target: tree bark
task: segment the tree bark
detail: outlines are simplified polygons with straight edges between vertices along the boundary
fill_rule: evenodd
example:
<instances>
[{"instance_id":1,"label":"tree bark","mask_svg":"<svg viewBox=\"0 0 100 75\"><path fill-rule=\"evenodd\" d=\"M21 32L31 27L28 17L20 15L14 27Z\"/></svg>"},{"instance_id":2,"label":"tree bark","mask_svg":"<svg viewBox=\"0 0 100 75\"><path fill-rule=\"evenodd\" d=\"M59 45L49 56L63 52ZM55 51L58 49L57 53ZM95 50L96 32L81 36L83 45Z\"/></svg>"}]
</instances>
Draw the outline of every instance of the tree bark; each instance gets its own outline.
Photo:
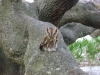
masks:
<instances>
[{"instance_id":1,"label":"tree bark","mask_svg":"<svg viewBox=\"0 0 100 75\"><path fill-rule=\"evenodd\" d=\"M79 0L36 0L36 3L38 7L39 11L39 20L48 22L52 23L57 26L57 24L58 24L60 19L61 19L65 12L74 6Z\"/></svg>"}]
</instances>

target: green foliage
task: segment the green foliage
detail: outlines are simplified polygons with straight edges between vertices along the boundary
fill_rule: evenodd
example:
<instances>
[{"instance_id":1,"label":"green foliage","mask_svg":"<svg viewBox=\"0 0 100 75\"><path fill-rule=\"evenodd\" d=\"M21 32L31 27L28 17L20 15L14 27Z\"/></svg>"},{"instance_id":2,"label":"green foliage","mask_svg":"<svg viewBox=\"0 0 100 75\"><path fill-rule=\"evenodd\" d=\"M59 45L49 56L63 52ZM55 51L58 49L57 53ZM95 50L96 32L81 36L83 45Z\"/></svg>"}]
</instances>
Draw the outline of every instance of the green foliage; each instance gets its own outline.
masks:
<instances>
[{"instance_id":1,"label":"green foliage","mask_svg":"<svg viewBox=\"0 0 100 75\"><path fill-rule=\"evenodd\" d=\"M79 61L87 61L91 59L91 60L95 60L96 58L96 53L97 55L100 51L100 36L96 38L92 38L94 39L88 41L87 39L83 39L83 41L78 41L68 46L71 52L71 53L73 56L75 58ZM99 57L100 57L100 56L99 55Z\"/></svg>"}]
</instances>

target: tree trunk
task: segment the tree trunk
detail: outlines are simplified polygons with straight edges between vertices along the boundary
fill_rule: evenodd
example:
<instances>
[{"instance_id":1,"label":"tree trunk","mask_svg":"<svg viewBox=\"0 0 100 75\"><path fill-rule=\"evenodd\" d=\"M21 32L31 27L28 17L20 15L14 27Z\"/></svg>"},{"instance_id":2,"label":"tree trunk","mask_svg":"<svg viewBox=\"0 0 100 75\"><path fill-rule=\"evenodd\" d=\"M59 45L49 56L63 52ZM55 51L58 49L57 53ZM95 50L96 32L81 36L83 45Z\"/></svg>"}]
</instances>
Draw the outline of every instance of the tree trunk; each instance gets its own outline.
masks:
<instances>
[{"instance_id":1,"label":"tree trunk","mask_svg":"<svg viewBox=\"0 0 100 75\"><path fill-rule=\"evenodd\" d=\"M62 17L66 11L73 7L79 0L36 0L36 3L38 7L39 11L39 20L48 22L52 23L57 26L59 22L59 21Z\"/></svg>"}]
</instances>

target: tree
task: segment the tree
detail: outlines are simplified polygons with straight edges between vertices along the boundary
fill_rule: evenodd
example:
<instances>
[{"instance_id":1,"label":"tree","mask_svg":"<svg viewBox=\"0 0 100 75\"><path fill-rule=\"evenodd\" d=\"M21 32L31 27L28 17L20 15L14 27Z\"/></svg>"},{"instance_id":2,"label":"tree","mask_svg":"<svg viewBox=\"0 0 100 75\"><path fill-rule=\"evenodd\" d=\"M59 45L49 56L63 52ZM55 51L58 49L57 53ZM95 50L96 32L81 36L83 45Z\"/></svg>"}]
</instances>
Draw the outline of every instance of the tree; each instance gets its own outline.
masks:
<instances>
[{"instance_id":1,"label":"tree","mask_svg":"<svg viewBox=\"0 0 100 75\"><path fill-rule=\"evenodd\" d=\"M35 3L31 4L28 5L31 7L27 7L21 2L23 1L15 0L2 0L0 3L0 44L0 50L2 50L1 54L2 54L1 58L0 59L6 59L6 60L1 62L2 65L0 65L2 70L2 73L0 70L0 74L3 75L26 75L49 75L47 74L54 75L88 75L81 70L80 69L75 61L72 57L66 45L63 40L63 38L60 32L59 31L60 37L57 50L56 52L46 52L40 51L39 46L42 38L45 33L45 31L48 26L51 27L55 28L55 26L56 26L60 27L61 21L60 21L65 12L74 6L78 1L79 0L49 0L51 1L45 0L36 0ZM8 67L11 69L11 71L7 71L7 69L5 71L4 65L5 65L6 69ZM9 64L7 63L14 64L11 66L6 66ZM14 70L16 67L17 72L12 70L14 67ZM53 10L51 9L54 8ZM42 22L45 21L47 22ZM25 73L24 71L25 68ZM16 74L13 73L15 72ZM4 64L2 63L6 63ZM19 69L19 73L18 71Z\"/></svg>"}]
</instances>

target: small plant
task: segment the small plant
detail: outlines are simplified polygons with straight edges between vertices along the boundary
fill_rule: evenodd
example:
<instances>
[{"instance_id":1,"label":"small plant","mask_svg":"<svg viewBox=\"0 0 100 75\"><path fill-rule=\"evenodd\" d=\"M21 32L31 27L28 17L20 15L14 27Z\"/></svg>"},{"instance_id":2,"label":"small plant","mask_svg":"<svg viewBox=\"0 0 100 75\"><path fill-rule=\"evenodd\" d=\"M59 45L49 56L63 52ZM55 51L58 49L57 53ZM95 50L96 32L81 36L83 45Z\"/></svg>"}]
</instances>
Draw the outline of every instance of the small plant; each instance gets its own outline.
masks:
<instances>
[{"instance_id":1,"label":"small plant","mask_svg":"<svg viewBox=\"0 0 100 75\"><path fill-rule=\"evenodd\" d=\"M88 63L95 60L96 62L98 57L99 59L100 58L100 54L99 56L96 55L100 52L100 35L99 37L91 39L92 40L88 40L84 38L83 41L78 41L68 46L71 52L71 53L73 56L78 62L83 61L88 61Z\"/></svg>"}]
</instances>

